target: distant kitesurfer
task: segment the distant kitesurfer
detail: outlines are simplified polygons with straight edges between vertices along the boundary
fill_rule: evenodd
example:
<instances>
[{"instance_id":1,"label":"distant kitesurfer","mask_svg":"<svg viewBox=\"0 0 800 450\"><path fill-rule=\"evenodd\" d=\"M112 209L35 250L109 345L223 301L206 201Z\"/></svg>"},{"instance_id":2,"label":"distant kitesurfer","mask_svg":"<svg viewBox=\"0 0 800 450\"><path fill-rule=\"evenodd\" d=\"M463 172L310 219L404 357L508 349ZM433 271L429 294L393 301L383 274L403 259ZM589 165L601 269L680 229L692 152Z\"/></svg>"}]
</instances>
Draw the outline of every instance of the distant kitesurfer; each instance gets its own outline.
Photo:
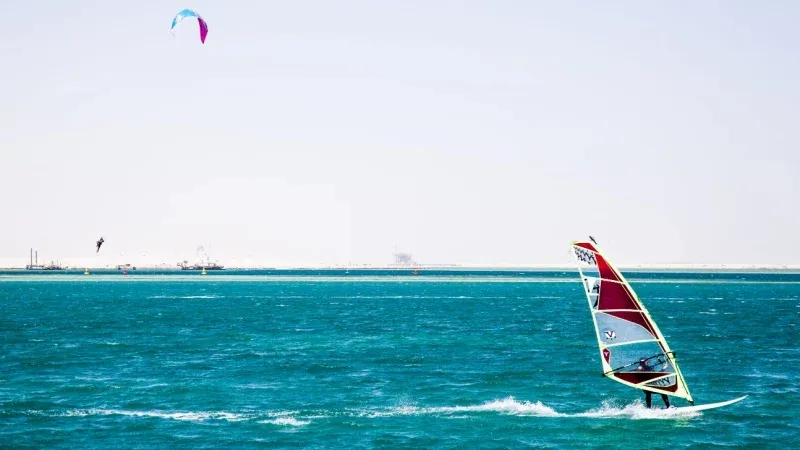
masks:
<instances>
[{"instance_id":1,"label":"distant kitesurfer","mask_svg":"<svg viewBox=\"0 0 800 450\"><path fill-rule=\"evenodd\" d=\"M100 248L104 242L104 238L102 236L96 243L96 249L97 247L96 253L99 252Z\"/></svg>"},{"instance_id":2,"label":"distant kitesurfer","mask_svg":"<svg viewBox=\"0 0 800 450\"><path fill-rule=\"evenodd\" d=\"M589 237L592 242L597 245L597 243L595 239L590 235Z\"/></svg>"}]
</instances>

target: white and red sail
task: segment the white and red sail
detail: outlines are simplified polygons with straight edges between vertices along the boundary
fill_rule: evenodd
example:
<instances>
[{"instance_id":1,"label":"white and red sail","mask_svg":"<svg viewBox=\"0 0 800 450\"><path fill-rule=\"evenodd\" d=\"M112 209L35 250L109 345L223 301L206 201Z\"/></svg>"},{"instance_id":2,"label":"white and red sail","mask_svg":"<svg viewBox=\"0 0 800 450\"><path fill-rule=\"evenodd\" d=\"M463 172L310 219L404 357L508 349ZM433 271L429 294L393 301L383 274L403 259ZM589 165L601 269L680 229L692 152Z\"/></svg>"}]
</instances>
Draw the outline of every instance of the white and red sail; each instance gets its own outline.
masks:
<instances>
[{"instance_id":1,"label":"white and red sail","mask_svg":"<svg viewBox=\"0 0 800 450\"><path fill-rule=\"evenodd\" d=\"M640 389L680 397L693 402L674 355L649 313L626 280L601 252L595 243L586 241L572 242L572 250L576 259L594 323L604 375L621 383Z\"/></svg>"}]
</instances>

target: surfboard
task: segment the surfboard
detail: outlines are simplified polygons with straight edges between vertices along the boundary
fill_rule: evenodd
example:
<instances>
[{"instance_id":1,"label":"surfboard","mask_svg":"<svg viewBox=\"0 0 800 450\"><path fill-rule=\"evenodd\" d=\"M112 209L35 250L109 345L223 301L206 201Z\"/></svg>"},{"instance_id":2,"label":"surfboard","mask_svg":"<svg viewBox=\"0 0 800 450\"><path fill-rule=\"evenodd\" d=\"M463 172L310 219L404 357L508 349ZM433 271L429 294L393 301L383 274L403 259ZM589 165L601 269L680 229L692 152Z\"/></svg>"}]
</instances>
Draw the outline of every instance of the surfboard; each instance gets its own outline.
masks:
<instances>
[{"instance_id":1,"label":"surfboard","mask_svg":"<svg viewBox=\"0 0 800 450\"><path fill-rule=\"evenodd\" d=\"M667 409L671 411L684 412L695 412L719 408L733 404L741 401L748 397L747 395L741 397L726 401L715 403L698 405L679 407L671 408Z\"/></svg>"}]
</instances>

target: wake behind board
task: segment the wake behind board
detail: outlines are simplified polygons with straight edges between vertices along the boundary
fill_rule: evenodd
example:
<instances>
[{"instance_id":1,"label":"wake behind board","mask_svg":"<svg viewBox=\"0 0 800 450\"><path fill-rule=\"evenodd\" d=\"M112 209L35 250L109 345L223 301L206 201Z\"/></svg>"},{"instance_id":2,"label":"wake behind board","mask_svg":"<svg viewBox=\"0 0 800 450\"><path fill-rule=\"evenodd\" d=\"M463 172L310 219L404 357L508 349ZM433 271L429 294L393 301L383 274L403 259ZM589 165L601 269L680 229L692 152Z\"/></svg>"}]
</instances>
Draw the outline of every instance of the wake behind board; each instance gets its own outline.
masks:
<instances>
[{"instance_id":1,"label":"wake behind board","mask_svg":"<svg viewBox=\"0 0 800 450\"><path fill-rule=\"evenodd\" d=\"M718 408L730 405L741 401L748 397L747 395L734 399L722 402L707 404L690 406L682 407L669 408L668 410L672 411L681 412L696 412Z\"/></svg>"}]
</instances>

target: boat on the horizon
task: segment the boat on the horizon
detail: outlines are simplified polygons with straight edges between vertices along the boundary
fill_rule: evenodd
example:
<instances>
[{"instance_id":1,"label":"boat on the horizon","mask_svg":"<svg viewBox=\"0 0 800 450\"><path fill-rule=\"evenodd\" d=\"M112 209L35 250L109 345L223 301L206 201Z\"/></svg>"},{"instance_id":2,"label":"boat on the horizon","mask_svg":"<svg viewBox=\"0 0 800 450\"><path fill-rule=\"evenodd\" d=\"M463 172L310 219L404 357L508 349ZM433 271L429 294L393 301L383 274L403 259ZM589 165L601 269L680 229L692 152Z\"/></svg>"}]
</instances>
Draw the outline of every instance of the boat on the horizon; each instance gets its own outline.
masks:
<instances>
[{"instance_id":1,"label":"boat on the horizon","mask_svg":"<svg viewBox=\"0 0 800 450\"><path fill-rule=\"evenodd\" d=\"M182 270L224 270L224 266L218 264L214 262L202 263L188 264L188 260L184 260L183 262L178 263L178 267Z\"/></svg>"},{"instance_id":2,"label":"boat on the horizon","mask_svg":"<svg viewBox=\"0 0 800 450\"><path fill-rule=\"evenodd\" d=\"M187 259L177 264L183 270L199 270L203 271L212 270L224 270L224 267L211 259L205 251L202 245L197 248L198 262L190 265Z\"/></svg>"}]
</instances>

